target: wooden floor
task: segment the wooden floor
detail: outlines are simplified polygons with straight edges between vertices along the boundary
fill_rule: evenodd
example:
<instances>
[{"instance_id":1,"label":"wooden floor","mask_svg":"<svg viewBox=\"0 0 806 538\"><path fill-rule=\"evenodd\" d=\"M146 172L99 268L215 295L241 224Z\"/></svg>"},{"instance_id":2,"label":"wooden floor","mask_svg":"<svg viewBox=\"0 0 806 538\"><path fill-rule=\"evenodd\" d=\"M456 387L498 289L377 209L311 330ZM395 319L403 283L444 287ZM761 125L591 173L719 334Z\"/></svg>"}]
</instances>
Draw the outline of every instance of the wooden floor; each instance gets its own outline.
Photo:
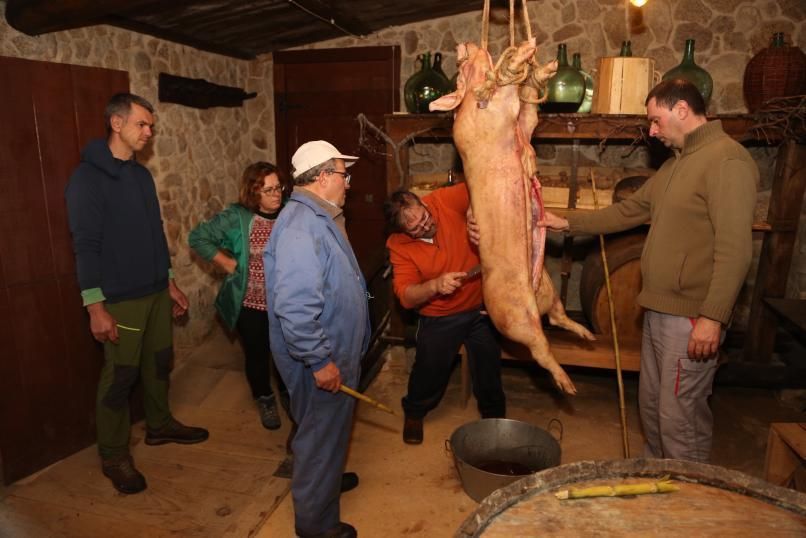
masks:
<instances>
[{"instance_id":1,"label":"wooden floor","mask_svg":"<svg viewBox=\"0 0 806 538\"><path fill-rule=\"evenodd\" d=\"M288 492L290 481L272 476L285 455L285 441L288 431L287 417L281 430L270 432L261 426L245 380L240 349L221 337L182 362L172 375L171 401L174 415L184 423L206 427L210 432L210 439L204 443L187 446L173 444L150 446L143 444L144 426L141 422L132 428L131 450L138 467L148 480L148 490L136 495L123 495L116 492L101 473L95 445L5 489L0 504L0 538L101 537L245 537L254 535Z\"/></svg>"}]
</instances>

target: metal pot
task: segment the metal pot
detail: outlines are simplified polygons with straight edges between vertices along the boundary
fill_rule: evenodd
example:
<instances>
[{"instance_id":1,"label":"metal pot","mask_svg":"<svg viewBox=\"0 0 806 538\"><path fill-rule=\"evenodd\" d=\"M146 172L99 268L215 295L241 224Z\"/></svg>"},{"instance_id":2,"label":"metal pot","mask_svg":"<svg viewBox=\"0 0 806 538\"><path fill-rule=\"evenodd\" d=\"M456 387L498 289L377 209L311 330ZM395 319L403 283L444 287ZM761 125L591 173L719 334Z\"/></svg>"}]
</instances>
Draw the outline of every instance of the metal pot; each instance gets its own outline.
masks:
<instances>
[{"instance_id":1,"label":"metal pot","mask_svg":"<svg viewBox=\"0 0 806 538\"><path fill-rule=\"evenodd\" d=\"M560 464L561 450L558 440L546 430L521 421L506 419L483 419L462 426L455 430L445 445L453 456L455 465L465 492L475 501L480 502L492 492L522 478L522 477ZM550 428L552 422L556 422L560 429L559 441L562 439L562 425L558 419L552 419L546 428ZM524 469L524 473L512 474L512 469Z\"/></svg>"}]
</instances>

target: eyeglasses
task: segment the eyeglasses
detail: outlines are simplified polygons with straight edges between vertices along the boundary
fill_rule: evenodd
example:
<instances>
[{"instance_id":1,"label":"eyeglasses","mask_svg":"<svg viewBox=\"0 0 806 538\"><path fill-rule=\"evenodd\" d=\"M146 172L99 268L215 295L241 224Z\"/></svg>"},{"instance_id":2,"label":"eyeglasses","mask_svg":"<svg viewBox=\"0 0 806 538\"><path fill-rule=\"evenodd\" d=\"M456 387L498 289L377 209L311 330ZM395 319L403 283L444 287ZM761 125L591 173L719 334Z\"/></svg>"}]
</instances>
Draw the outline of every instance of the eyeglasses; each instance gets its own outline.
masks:
<instances>
[{"instance_id":1,"label":"eyeglasses","mask_svg":"<svg viewBox=\"0 0 806 538\"><path fill-rule=\"evenodd\" d=\"M282 186L275 186L273 187L269 187L261 189L258 191L264 194L281 194L284 190Z\"/></svg>"},{"instance_id":2,"label":"eyeglasses","mask_svg":"<svg viewBox=\"0 0 806 538\"><path fill-rule=\"evenodd\" d=\"M350 183L351 178L351 174L347 172L343 172L334 170L329 170L330 174L331 173L342 175L346 185L349 185Z\"/></svg>"}]
</instances>

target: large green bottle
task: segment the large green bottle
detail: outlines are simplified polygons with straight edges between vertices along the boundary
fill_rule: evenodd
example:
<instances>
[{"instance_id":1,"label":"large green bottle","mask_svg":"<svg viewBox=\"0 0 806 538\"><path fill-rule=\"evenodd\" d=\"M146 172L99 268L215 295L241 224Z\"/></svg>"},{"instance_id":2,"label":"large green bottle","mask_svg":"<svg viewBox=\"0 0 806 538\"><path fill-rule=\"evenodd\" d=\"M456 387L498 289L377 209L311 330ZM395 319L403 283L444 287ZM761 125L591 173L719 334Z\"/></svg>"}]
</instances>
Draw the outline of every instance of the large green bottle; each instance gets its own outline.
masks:
<instances>
[{"instance_id":1,"label":"large green bottle","mask_svg":"<svg viewBox=\"0 0 806 538\"><path fill-rule=\"evenodd\" d=\"M542 106L543 112L556 113L572 113L578 110L584 98L585 90L585 77L576 69L568 64L566 44L558 44L558 51L557 55L558 67L556 74L548 81L547 86L548 99Z\"/></svg>"},{"instance_id":2,"label":"large green bottle","mask_svg":"<svg viewBox=\"0 0 806 538\"><path fill-rule=\"evenodd\" d=\"M684 79L694 84L698 88L707 106L713 91L713 80L709 73L704 69L696 64L694 60L695 39L688 39L685 43L685 48L682 61L679 65L666 72L663 76L663 80L676 79Z\"/></svg>"},{"instance_id":3,"label":"large green bottle","mask_svg":"<svg viewBox=\"0 0 806 538\"><path fill-rule=\"evenodd\" d=\"M572 66L576 69L583 75L585 82L585 91L583 100L576 112L579 113L589 113L591 109L594 90L594 82L592 77L581 68L581 53L573 53Z\"/></svg>"},{"instance_id":4,"label":"large green bottle","mask_svg":"<svg viewBox=\"0 0 806 538\"><path fill-rule=\"evenodd\" d=\"M409 113L416 113L417 109L416 104L415 90L417 86L417 81L423 74L427 68L427 65L424 59L424 54L419 54L415 60L415 66L418 60L421 65L420 70L415 72L406 82L404 85L404 101L406 108Z\"/></svg>"},{"instance_id":5,"label":"large green bottle","mask_svg":"<svg viewBox=\"0 0 806 538\"><path fill-rule=\"evenodd\" d=\"M416 81L414 85L414 97L416 113L429 113L429 103L450 92L450 82L441 69L441 55L438 51L435 55L436 63L432 68L431 63L431 57L430 52L425 52L423 60L424 67L420 76Z\"/></svg>"}]
</instances>

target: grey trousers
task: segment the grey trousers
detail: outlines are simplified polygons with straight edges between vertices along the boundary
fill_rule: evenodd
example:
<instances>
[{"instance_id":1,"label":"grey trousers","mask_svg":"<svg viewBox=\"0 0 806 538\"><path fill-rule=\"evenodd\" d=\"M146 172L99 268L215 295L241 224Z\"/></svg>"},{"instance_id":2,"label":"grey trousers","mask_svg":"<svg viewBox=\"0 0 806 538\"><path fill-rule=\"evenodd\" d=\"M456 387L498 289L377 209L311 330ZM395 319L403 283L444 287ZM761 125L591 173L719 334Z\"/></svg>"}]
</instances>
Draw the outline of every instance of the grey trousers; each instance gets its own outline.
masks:
<instances>
[{"instance_id":1,"label":"grey trousers","mask_svg":"<svg viewBox=\"0 0 806 538\"><path fill-rule=\"evenodd\" d=\"M686 317L675 316L647 310L644 317L639 386L639 410L646 443L644 451L645 457L678 459L702 462L707 462L710 456L712 439L713 419L708 403L717 366L717 358L697 362L688 358L687 349L690 334L693 328L692 321Z\"/></svg>"}]
</instances>

